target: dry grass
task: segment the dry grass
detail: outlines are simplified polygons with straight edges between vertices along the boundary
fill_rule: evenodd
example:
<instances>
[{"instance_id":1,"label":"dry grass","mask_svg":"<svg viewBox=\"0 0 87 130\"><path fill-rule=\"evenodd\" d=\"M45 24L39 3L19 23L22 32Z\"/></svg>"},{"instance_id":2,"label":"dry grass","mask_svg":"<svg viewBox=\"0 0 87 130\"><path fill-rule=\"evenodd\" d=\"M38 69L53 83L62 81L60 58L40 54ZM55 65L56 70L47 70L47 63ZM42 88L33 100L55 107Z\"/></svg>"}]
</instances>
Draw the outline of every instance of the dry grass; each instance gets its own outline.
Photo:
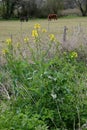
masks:
<instances>
[{"instance_id":1,"label":"dry grass","mask_svg":"<svg viewBox=\"0 0 87 130\"><path fill-rule=\"evenodd\" d=\"M54 30L57 35L59 29L61 28L62 30L62 27L67 26L69 28L71 28L79 25L80 23L82 26L86 26L87 28L87 18L84 18L80 17L82 18L78 18L64 19L66 18L62 19L58 19L57 21L53 21L48 23L49 22L46 20L31 20L27 22L23 22L21 25L20 21L0 21L0 41L12 34L13 35L15 35L21 32L21 30L26 33L30 33L33 28L34 24L36 23L40 23L43 28L47 28L48 30L48 24L49 24L50 31L51 31L53 32Z\"/></svg>"}]
</instances>

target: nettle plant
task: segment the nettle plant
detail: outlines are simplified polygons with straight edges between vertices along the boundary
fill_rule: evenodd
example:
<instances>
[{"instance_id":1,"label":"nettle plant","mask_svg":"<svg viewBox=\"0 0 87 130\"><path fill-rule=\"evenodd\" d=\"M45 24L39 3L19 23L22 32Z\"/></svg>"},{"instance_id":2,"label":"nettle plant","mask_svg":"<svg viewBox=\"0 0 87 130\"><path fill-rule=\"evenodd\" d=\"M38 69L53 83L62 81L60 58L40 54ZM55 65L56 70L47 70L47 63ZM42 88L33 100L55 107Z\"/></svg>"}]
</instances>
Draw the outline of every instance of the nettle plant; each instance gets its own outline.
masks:
<instances>
[{"instance_id":1,"label":"nettle plant","mask_svg":"<svg viewBox=\"0 0 87 130\"><path fill-rule=\"evenodd\" d=\"M12 39L7 39L6 42L7 48L2 51L6 60L5 69L5 71L8 71L11 82L11 88L8 89L8 93L11 100L12 99L10 107L11 108L7 110L7 113L2 113L1 119L3 120L3 118L4 114L8 116L9 111L11 111L10 115L9 116L13 117L10 124L8 123L10 119L10 118L6 119L7 125L2 127L17 129L35 130L39 129L46 130L48 129L53 130L57 130L57 129L61 130L66 129L70 130L78 128L80 129L82 124L87 120L84 116L85 115L83 114L87 112L86 106L87 108L86 101L86 80L87 74L85 73L87 69L84 63L77 62L78 56L77 52L76 51L66 52L61 52L60 48L61 44L59 43L54 35L55 34L48 34L46 29L42 29L40 25L41 24L35 24L34 29L31 34L32 40L30 41L29 37L25 37L23 42L24 46L23 47L19 41L14 47L14 45ZM2 122L0 125L1 126Z\"/></svg>"}]
</instances>

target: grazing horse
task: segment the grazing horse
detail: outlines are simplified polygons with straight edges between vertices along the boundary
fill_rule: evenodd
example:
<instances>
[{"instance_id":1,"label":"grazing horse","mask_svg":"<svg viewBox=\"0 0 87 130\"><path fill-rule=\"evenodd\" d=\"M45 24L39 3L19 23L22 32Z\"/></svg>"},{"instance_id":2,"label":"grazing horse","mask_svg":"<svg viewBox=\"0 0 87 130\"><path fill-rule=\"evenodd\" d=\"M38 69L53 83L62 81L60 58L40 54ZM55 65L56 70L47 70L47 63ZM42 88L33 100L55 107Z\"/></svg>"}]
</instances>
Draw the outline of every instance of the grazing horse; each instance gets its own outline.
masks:
<instances>
[{"instance_id":1,"label":"grazing horse","mask_svg":"<svg viewBox=\"0 0 87 130\"><path fill-rule=\"evenodd\" d=\"M28 22L28 17L26 16L21 16L20 19L21 22L25 22L24 21Z\"/></svg>"},{"instance_id":2,"label":"grazing horse","mask_svg":"<svg viewBox=\"0 0 87 130\"><path fill-rule=\"evenodd\" d=\"M57 20L57 14L49 14L48 16L48 20L53 20L51 19Z\"/></svg>"}]
</instances>

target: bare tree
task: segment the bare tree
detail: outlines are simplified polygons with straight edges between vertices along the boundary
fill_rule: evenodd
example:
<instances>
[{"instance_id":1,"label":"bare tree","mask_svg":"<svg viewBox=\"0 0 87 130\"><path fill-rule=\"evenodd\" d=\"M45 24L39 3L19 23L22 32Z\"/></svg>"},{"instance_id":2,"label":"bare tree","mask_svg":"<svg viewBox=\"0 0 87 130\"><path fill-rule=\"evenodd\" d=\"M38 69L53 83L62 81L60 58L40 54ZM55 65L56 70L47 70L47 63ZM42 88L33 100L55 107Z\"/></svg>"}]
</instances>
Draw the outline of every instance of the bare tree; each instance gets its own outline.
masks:
<instances>
[{"instance_id":1,"label":"bare tree","mask_svg":"<svg viewBox=\"0 0 87 130\"><path fill-rule=\"evenodd\" d=\"M86 16L87 14L87 0L74 0L76 4L80 10L82 14L82 16Z\"/></svg>"},{"instance_id":2,"label":"bare tree","mask_svg":"<svg viewBox=\"0 0 87 130\"><path fill-rule=\"evenodd\" d=\"M50 13L54 13L58 14L61 9L62 9L63 5L63 0L47 0L47 3L48 9Z\"/></svg>"}]
</instances>

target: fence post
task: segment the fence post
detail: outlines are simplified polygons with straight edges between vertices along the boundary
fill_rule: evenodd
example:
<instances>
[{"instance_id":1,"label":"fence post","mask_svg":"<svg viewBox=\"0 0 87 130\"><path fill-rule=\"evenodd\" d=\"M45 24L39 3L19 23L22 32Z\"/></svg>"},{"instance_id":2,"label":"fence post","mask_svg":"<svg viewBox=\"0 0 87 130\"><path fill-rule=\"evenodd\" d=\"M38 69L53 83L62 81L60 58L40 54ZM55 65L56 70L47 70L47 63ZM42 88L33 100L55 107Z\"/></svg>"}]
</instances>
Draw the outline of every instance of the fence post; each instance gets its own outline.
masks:
<instances>
[{"instance_id":1,"label":"fence post","mask_svg":"<svg viewBox=\"0 0 87 130\"><path fill-rule=\"evenodd\" d=\"M65 32L69 29L65 26L64 27L63 37L63 41L66 41L66 37L67 33Z\"/></svg>"}]
</instances>

